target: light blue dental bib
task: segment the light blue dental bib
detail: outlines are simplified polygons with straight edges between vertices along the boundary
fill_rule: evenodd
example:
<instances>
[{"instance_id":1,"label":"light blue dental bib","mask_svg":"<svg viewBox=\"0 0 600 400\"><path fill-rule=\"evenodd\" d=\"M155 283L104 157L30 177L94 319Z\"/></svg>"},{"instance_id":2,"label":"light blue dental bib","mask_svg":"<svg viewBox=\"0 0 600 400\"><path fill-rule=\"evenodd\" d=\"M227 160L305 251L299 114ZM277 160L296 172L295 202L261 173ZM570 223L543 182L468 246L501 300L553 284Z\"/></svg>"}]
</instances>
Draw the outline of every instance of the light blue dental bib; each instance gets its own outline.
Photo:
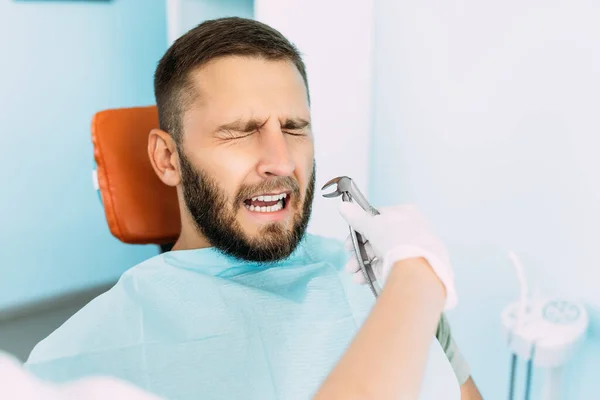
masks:
<instances>
[{"instance_id":1,"label":"light blue dental bib","mask_svg":"<svg viewBox=\"0 0 600 400\"><path fill-rule=\"evenodd\" d=\"M348 256L340 242L309 235L290 258L278 264L264 265L245 263L224 256L212 249L177 251L155 257L129 270L111 290L95 299L34 349L26 367L41 378L62 382L90 375L108 375L120 378L167 399L309 399L338 361L366 317L375 300L367 287L356 286L342 269ZM440 345L433 337L421 400L460 399L458 381Z\"/></svg>"}]
</instances>

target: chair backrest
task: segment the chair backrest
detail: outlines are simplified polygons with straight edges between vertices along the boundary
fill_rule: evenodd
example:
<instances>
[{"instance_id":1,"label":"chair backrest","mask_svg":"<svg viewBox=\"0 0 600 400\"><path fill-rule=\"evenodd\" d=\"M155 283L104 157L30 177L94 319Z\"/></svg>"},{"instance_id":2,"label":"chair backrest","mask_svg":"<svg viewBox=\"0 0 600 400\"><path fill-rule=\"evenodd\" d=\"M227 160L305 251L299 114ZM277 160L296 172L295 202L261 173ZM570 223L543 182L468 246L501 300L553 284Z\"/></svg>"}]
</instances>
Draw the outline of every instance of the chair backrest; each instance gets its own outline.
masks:
<instances>
[{"instance_id":1,"label":"chair backrest","mask_svg":"<svg viewBox=\"0 0 600 400\"><path fill-rule=\"evenodd\" d=\"M165 244L174 243L179 235L181 226L176 190L162 183L155 173L149 160L147 146L149 131L159 126L157 108L153 106L143 107L112 109L99 112L94 115L91 128L96 166L95 176L109 227L112 234L122 242L134 244Z\"/></svg>"}]
</instances>

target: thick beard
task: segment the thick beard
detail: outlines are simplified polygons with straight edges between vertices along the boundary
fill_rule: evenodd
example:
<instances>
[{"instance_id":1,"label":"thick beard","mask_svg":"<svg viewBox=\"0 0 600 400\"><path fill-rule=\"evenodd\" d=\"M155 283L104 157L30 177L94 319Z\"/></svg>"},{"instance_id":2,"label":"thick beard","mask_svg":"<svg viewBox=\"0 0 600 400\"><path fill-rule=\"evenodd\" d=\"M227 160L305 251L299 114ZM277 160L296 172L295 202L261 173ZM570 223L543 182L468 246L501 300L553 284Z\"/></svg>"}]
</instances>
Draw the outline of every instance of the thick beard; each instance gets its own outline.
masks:
<instances>
[{"instance_id":1,"label":"thick beard","mask_svg":"<svg viewBox=\"0 0 600 400\"><path fill-rule=\"evenodd\" d=\"M179 153L181 169L184 200L199 232L218 250L237 259L255 262L275 262L286 258L291 255L305 235L312 209L315 181L315 163L303 198L300 198L300 189L296 180L290 177L277 177L256 186L240 188L232 204L227 201L227 197L219 187L216 181L203 172L195 169L180 149ZM243 201L255 193L268 192L275 189L291 190L291 204L296 210L290 230L277 223L268 224L262 227L257 238L249 238L244 232L236 217L239 207L243 206ZM302 203L302 210L298 208Z\"/></svg>"}]
</instances>

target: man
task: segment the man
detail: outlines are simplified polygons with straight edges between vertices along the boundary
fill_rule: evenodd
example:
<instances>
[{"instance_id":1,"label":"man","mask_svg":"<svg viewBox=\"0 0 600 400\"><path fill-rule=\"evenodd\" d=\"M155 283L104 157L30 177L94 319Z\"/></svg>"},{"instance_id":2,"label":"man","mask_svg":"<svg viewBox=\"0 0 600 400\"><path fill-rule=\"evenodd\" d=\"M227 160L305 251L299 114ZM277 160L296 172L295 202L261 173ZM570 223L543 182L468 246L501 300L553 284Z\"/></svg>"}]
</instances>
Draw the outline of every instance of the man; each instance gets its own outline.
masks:
<instances>
[{"instance_id":1,"label":"man","mask_svg":"<svg viewBox=\"0 0 600 400\"><path fill-rule=\"evenodd\" d=\"M176 187L181 211L181 233L172 251L151 259L126 272L115 287L86 306L32 351L27 368L44 377L59 381L97 374L107 374L126 380L165 398L307 398L314 393L338 360L373 306L372 294L362 286L353 285L342 270L348 256L341 243L306 234L316 181L307 74L297 49L278 32L259 22L232 17L204 22L176 41L160 61L155 74L155 93L161 126L149 134L148 153L156 174L165 184ZM456 373L464 399L476 399L477 391L443 320L438 336Z\"/></svg>"}]
</instances>

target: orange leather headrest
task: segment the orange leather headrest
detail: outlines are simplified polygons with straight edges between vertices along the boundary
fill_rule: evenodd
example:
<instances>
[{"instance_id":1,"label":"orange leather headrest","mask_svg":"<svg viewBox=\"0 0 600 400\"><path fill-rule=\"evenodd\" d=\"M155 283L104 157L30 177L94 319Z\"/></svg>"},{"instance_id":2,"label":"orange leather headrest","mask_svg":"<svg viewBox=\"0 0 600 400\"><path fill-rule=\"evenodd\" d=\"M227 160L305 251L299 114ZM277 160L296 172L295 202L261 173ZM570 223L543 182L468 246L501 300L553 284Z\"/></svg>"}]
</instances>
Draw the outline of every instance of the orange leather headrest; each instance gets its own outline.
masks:
<instances>
[{"instance_id":1,"label":"orange leather headrest","mask_svg":"<svg viewBox=\"0 0 600 400\"><path fill-rule=\"evenodd\" d=\"M149 132L159 126L156 106L142 107L105 110L94 115L92 123L92 140L94 147L94 155L97 166L97 180L106 217L111 233L123 242L134 244L166 244L175 242L181 230L179 210L175 188L164 185L156 175L148 158L147 145Z\"/></svg>"}]
</instances>

